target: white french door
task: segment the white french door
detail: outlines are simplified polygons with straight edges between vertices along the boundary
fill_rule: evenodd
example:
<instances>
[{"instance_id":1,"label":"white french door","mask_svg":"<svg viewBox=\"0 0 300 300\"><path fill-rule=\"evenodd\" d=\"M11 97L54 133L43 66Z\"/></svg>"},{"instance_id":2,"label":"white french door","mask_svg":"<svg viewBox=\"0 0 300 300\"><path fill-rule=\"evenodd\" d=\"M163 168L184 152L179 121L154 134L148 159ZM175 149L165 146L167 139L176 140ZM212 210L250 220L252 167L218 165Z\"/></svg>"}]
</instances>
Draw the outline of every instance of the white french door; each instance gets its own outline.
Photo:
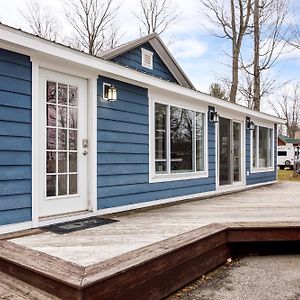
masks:
<instances>
[{"instance_id":1,"label":"white french door","mask_svg":"<svg viewBox=\"0 0 300 300\"><path fill-rule=\"evenodd\" d=\"M39 160L39 165L43 172L43 178L39 179L42 187L39 199L39 217L43 217L69 213L74 212L84 211L88 209L87 189L87 161L88 157L87 122L87 80L80 78L52 71L41 69L40 72L39 105L41 120L41 127L39 130L39 138L41 150Z\"/></svg>"},{"instance_id":2,"label":"white french door","mask_svg":"<svg viewBox=\"0 0 300 300\"><path fill-rule=\"evenodd\" d=\"M218 168L218 186L229 186L235 184L242 184L243 178L243 156L242 133L242 123L239 121L235 121L224 117L220 117L218 127Z\"/></svg>"}]
</instances>

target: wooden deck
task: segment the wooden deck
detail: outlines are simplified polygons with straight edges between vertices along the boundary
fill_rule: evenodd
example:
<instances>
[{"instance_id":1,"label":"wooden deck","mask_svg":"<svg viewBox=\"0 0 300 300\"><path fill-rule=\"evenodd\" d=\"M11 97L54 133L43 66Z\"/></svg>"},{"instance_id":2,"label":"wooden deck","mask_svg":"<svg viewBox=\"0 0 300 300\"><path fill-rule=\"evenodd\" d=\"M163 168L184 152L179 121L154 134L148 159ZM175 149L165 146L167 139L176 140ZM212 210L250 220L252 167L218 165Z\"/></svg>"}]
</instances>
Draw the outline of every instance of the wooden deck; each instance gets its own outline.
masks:
<instances>
[{"instance_id":1,"label":"wooden deck","mask_svg":"<svg viewBox=\"0 0 300 300\"><path fill-rule=\"evenodd\" d=\"M246 222L263 222L300 221L300 183L286 182L269 186L208 199L179 204L142 212L137 212L121 216L112 216L120 222L62 235L46 232L14 239L12 241L20 245L84 266L88 266L146 246L213 223Z\"/></svg>"},{"instance_id":2,"label":"wooden deck","mask_svg":"<svg viewBox=\"0 0 300 300\"><path fill-rule=\"evenodd\" d=\"M258 252L277 253L278 251L300 253L300 183L282 183L262 188L219 197L119 216L115 216L120 222L62 235L46 232L32 231L32 235L0 240L0 272L7 274L0 289L6 292L10 281L18 282L32 293L40 293L42 299L47 293L61 299L160 299L212 269L225 262L227 258L243 253ZM19 294L18 284L13 285Z\"/></svg>"}]
</instances>

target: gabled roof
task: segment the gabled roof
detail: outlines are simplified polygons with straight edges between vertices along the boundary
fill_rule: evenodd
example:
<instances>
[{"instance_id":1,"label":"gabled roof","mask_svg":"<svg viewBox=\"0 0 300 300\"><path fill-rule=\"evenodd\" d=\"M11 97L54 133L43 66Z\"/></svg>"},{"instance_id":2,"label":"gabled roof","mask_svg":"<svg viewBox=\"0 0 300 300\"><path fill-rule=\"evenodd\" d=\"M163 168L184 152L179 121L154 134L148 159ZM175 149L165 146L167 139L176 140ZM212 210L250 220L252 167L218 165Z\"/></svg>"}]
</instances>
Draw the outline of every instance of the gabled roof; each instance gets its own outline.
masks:
<instances>
[{"instance_id":1,"label":"gabled roof","mask_svg":"<svg viewBox=\"0 0 300 300\"><path fill-rule=\"evenodd\" d=\"M103 52L98 55L100 57L107 60L111 60L116 57L146 43L150 43L150 44L154 49L164 63L181 86L190 88L195 89L192 83L182 69L161 39L156 32L148 35L134 40L124 44L117 47Z\"/></svg>"}]
</instances>

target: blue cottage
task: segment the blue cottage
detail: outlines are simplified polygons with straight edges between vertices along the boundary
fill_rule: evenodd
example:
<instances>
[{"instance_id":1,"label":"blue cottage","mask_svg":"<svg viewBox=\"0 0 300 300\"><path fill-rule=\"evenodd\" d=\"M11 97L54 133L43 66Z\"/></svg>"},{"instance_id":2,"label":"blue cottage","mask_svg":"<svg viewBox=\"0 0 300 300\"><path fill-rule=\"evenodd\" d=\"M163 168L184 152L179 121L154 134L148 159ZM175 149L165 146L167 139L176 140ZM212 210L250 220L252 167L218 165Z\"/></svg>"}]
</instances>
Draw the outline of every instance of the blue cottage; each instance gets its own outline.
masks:
<instances>
[{"instance_id":1,"label":"blue cottage","mask_svg":"<svg viewBox=\"0 0 300 300\"><path fill-rule=\"evenodd\" d=\"M37 227L57 222L122 211L192 198L200 198L272 183L277 180L276 169L277 125L284 120L198 92L161 40L155 33L102 53L100 57L94 57L7 26L0 24L0 229L1 233Z\"/></svg>"}]
</instances>

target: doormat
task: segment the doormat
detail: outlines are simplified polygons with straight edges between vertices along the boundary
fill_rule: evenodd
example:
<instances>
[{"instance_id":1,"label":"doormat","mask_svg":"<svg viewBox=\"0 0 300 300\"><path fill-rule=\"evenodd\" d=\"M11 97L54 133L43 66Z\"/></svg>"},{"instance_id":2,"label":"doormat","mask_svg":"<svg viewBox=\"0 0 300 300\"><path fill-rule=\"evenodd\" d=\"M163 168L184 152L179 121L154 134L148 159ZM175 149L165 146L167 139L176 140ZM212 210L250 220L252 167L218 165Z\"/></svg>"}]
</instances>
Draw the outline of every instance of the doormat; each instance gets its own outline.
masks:
<instances>
[{"instance_id":1,"label":"doormat","mask_svg":"<svg viewBox=\"0 0 300 300\"><path fill-rule=\"evenodd\" d=\"M66 222L52 225L44 227L43 229L57 234L64 234L78 231L90 228L96 227L113 223L118 222L120 221L116 220L103 218L91 217L85 219L73 221Z\"/></svg>"}]
</instances>

